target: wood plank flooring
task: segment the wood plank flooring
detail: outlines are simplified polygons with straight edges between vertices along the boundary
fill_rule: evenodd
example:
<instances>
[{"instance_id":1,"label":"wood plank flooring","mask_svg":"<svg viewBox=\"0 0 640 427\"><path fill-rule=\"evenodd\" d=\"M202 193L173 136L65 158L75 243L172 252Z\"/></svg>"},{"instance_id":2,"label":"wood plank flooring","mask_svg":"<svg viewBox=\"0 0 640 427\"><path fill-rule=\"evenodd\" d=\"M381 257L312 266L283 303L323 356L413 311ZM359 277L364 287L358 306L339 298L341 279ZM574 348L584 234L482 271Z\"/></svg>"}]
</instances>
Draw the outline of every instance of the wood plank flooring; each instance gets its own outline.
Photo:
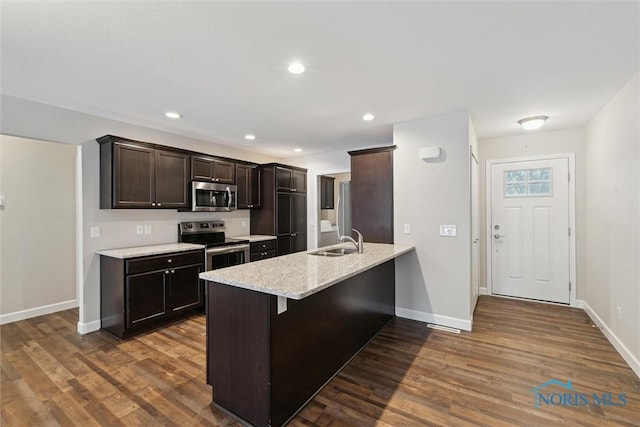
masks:
<instances>
[{"instance_id":1,"label":"wood plank flooring","mask_svg":"<svg viewBox=\"0 0 640 427\"><path fill-rule=\"evenodd\" d=\"M531 425L640 426L640 381L581 309L490 297L480 297L474 317L474 332L457 334L429 329L422 323L396 318L291 421L290 426L477 426ZM62 312L1 326L0 393L2 426L218 426L241 425L210 406L211 388L205 384L205 318L198 316L151 333L121 342L102 332L82 336L76 333L77 309ZM579 407L546 405L534 406L533 388L553 378L563 382L571 380L574 393L625 393L627 404L619 407L591 404ZM553 384L545 390L562 394L566 391Z\"/></svg>"}]
</instances>

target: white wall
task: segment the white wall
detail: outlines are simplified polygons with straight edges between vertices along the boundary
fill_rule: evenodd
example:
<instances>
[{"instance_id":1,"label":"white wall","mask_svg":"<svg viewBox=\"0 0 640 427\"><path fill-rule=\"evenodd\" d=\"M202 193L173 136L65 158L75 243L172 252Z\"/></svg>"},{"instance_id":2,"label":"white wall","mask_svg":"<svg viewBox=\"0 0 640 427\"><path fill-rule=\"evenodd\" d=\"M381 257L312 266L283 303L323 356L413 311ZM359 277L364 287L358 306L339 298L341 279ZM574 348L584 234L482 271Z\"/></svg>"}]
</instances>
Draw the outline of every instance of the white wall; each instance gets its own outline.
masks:
<instances>
[{"instance_id":1,"label":"white wall","mask_svg":"<svg viewBox=\"0 0 640 427\"><path fill-rule=\"evenodd\" d=\"M179 213L173 210L99 210L99 150L95 138L108 134L206 153L262 163L277 161L278 159L257 153L240 150L199 140L63 109L3 95L0 125L5 133L26 137L38 138L59 142L82 145L82 238L83 244L82 255L83 277L79 292L80 318L78 327L81 332L88 332L99 328L99 256L95 255L95 250L172 242L177 241L177 223L181 221L194 220L222 219L226 220L228 236L249 234L249 211L243 210L230 213ZM135 235L136 224L151 224L153 232L149 235ZM101 238L90 238L90 226L100 226ZM30 260L22 260L25 265Z\"/></svg>"},{"instance_id":2,"label":"white wall","mask_svg":"<svg viewBox=\"0 0 640 427\"><path fill-rule=\"evenodd\" d=\"M587 312L603 323L605 333L640 377L640 161L640 118L639 77L637 73L589 123L586 130L586 178L585 253L584 296ZM618 320L617 307L622 309L622 319Z\"/></svg>"},{"instance_id":3,"label":"white wall","mask_svg":"<svg viewBox=\"0 0 640 427\"><path fill-rule=\"evenodd\" d=\"M0 194L5 196L5 206L0 208L0 324L45 314L77 306L76 279L75 213L76 209L76 147L68 145L0 135Z\"/></svg>"},{"instance_id":4,"label":"white wall","mask_svg":"<svg viewBox=\"0 0 640 427\"><path fill-rule=\"evenodd\" d=\"M584 293L584 267L585 263L583 250L585 226L584 220L585 194L585 136L584 129L572 129L563 131L545 132L528 132L521 135L494 139L479 140L480 185L480 287L487 287L487 256L486 252L488 227L486 215L486 162L490 160L553 154L575 153L576 218L576 246L577 250L576 281L577 298L581 299Z\"/></svg>"},{"instance_id":5,"label":"white wall","mask_svg":"<svg viewBox=\"0 0 640 427\"><path fill-rule=\"evenodd\" d=\"M394 143L399 147L394 153L394 236L396 244L415 244L416 251L396 259L396 315L468 330L471 326L470 255L470 198L469 147L470 143L469 116L464 112L432 117L394 125ZM430 163L421 162L418 154L421 147L438 145L443 149L442 161ZM440 224L457 225L457 237L440 237L439 230ZM411 234L404 234L405 223L411 224Z\"/></svg>"}]
</instances>

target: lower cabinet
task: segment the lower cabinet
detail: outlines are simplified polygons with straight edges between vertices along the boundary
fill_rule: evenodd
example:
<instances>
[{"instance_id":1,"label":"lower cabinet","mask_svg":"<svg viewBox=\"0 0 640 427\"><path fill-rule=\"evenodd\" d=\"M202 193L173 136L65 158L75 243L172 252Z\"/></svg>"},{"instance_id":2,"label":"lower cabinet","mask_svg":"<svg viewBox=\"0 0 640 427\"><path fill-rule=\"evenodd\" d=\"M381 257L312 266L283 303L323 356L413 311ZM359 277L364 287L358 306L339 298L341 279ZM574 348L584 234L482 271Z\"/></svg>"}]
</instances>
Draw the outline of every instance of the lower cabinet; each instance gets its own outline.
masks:
<instances>
[{"instance_id":1,"label":"lower cabinet","mask_svg":"<svg viewBox=\"0 0 640 427\"><path fill-rule=\"evenodd\" d=\"M271 258L277 256L276 249L276 239L270 239L272 240L259 241L250 243L250 262L258 261L264 259Z\"/></svg>"},{"instance_id":2,"label":"lower cabinet","mask_svg":"<svg viewBox=\"0 0 640 427\"><path fill-rule=\"evenodd\" d=\"M123 259L101 256L101 328L118 338L122 339L189 315L204 311L204 286L198 275L204 270L204 251L196 250L162 255Z\"/></svg>"}]
</instances>

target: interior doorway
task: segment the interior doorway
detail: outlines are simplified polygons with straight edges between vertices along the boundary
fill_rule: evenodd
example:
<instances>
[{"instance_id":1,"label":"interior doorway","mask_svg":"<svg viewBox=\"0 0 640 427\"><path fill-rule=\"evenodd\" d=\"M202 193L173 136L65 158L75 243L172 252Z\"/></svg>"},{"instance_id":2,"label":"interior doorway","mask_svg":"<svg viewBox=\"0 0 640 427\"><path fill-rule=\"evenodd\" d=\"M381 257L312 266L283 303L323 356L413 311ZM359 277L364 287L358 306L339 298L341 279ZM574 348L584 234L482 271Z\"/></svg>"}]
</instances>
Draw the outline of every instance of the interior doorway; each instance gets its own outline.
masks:
<instances>
[{"instance_id":1,"label":"interior doorway","mask_svg":"<svg viewBox=\"0 0 640 427\"><path fill-rule=\"evenodd\" d=\"M339 242L338 230L340 223L341 212L350 211L350 202L348 207L343 199L340 198L341 184L351 181L351 173L347 171L339 173L330 173L319 175L317 184L318 191L317 214L318 221L317 236L318 247L328 246Z\"/></svg>"}]
</instances>

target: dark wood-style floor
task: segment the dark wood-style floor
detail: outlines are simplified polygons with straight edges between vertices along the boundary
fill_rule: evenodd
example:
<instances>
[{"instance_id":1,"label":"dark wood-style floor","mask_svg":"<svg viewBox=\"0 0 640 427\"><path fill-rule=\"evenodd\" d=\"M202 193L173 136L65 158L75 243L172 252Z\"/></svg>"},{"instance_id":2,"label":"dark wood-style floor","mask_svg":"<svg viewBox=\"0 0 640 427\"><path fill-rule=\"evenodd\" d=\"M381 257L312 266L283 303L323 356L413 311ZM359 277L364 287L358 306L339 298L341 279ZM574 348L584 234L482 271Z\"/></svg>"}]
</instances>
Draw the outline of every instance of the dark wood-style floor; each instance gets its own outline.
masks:
<instances>
[{"instance_id":1,"label":"dark wood-style floor","mask_svg":"<svg viewBox=\"0 0 640 427\"><path fill-rule=\"evenodd\" d=\"M581 309L481 296L475 313L473 332L460 334L431 330L422 323L396 318L291 421L292 426L332 426L519 425L543 426L554 425L640 425L640 381ZM121 343L101 331L83 336L76 333L77 310L67 311L1 326L1 420L3 426L107 426L240 425L209 406L212 391L205 383L205 318L200 316ZM534 407L533 388L553 378L565 382L570 379L574 390L586 393L625 393L628 404L620 407L584 406L580 407L546 406Z\"/></svg>"}]
</instances>

